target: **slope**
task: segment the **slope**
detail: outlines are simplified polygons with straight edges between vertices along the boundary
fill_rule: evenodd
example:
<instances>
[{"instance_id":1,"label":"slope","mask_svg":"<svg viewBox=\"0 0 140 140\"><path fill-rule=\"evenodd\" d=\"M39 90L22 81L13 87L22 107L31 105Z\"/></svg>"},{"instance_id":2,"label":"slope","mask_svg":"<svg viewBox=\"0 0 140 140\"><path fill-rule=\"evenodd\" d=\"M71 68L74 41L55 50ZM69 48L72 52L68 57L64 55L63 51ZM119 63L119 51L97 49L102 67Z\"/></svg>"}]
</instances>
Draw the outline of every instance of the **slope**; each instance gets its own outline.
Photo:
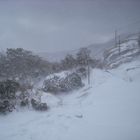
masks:
<instances>
[{"instance_id":1,"label":"slope","mask_svg":"<svg viewBox=\"0 0 140 140\"><path fill-rule=\"evenodd\" d=\"M117 140L140 140L140 93L139 95L140 88L139 84L140 82L140 60L122 65L116 69L108 71L100 70L96 69L92 70L91 79L91 83L90 87L87 85L82 89L66 95L53 96L49 96L51 101L53 102L49 102L50 110L46 112L36 112L32 110L28 110L17 111L10 114L6 116L0 116L0 139L13 140L18 140L16 139L25 140L77 140ZM47 97L44 97L47 101Z\"/></svg>"},{"instance_id":2,"label":"slope","mask_svg":"<svg viewBox=\"0 0 140 140\"><path fill-rule=\"evenodd\" d=\"M123 63L129 62L135 59L136 59L136 57L140 55L140 45L139 43L140 39L138 35L140 34L133 34L129 36L120 42L121 43L115 44L118 46L114 47L113 47L105 51L104 56L104 62L106 66L106 68L113 68L117 67Z\"/></svg>"}]
</instances>

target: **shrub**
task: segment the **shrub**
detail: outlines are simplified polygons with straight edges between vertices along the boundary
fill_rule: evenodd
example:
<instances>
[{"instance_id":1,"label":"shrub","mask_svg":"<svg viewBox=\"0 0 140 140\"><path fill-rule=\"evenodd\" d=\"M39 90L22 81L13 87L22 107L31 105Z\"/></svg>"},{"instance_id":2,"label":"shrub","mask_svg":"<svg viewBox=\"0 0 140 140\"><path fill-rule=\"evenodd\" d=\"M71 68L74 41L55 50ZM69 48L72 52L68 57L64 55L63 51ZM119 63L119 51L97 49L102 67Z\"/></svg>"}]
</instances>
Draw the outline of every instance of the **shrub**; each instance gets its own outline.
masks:
<instances>
[{"instance_id":1,"label":"shrub","mask_svg":"<svg viewBox=\"0 0 140 140\"><path fill-rule=\"evenodd\" d=\"M46 111L48 108L46 103L42 103L34 99L31 99L31 102L32 106L35 110Z\"/></svg>"},{"instance_id":2,"label":"shrub","mask_svg":"<svg viewBox=\"0 0 140 140\"><path fill-rule=\"evenodd\" d=\"M25 92L21 92L19 96L20 104L20 106L25 106L29 105L30 101L29 99L30 95L26 90Z\"/></svg>"},{"instance_id":3,"label":"shrub","mask_svg":"<svg viewBox=\"0 0 140 140\"><path fill-rule=\"evenodd\" d=\"M4 81L0 82L0 99L7 99L5 98L10 99L14 99L15 98L15 94L19 87L19 84L17 82L10 80L6 80L8 81Z\"/></svg>"},{"instance_id":4,"label":"shrub","mask_svg":"<svg viewBox=\"0 0 140 140\"><path fill-rule=\"evenodd\" d=\"M44 81L44 88L43 88L45 92L57 93L62 92L67 92L78 88L83 86L83 84L80 76L76 73L72 73L68 75L65 77L61 77L63 78L56 76L55 76L52 78L48 79Z\"/></svg>"},{"instance_id":5,"label":"shrub","mask_svg":"<svg viewBox=\"0 0 140 140\"><path fill-rule=\"evenodd\" d=\"M6 80L8 81L1 81L0 84L0 112L4 112L11 111L15 108L16 96L16 91L18 90L19 86L20 85L16 82L11 80Z\"/></svg>"},{"instance_id":6,"label":"shrub","mask_svg":"<svg viewBox=\"0 0 140 140\"><path fill-rule=\"evenodd\" d=\"M12 112L15 107L13 102L9 100L2 100L4 101L0 101L0 111L1 113L8 112Z\"/></svg>"}]
</instances>

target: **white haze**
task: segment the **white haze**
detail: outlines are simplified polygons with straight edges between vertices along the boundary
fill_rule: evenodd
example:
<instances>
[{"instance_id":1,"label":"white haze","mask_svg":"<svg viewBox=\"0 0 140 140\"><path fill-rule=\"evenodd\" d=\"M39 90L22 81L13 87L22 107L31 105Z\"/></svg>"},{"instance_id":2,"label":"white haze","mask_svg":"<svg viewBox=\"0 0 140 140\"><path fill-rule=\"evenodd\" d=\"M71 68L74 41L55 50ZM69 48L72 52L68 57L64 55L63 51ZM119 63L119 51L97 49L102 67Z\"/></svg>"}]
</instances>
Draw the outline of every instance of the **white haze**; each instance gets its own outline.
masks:
<instances>
[{"instance_id":1,"label":"white haze","mask_svg":"<svg viewBox=\"0 0 140 140\"><path fill-rule=\"evenodd\" d=\"M119 33L125 32L128 28L135 29L139 29L138 24L132 24L131 26L127 27L129 23L132 23L140 20L140 15L139 17L140 9L140 1L136 0L117 0L119 1L111 0L73 0L69 1L59 0L28 0L0 0L0 50L4 50L7 48L15 48L20 47L37 52L49 52L69 50L75 49L95 43L102 43L106 42L112 38L114 34L114 29L119 29Z\"/></svg>"}]
</instances>

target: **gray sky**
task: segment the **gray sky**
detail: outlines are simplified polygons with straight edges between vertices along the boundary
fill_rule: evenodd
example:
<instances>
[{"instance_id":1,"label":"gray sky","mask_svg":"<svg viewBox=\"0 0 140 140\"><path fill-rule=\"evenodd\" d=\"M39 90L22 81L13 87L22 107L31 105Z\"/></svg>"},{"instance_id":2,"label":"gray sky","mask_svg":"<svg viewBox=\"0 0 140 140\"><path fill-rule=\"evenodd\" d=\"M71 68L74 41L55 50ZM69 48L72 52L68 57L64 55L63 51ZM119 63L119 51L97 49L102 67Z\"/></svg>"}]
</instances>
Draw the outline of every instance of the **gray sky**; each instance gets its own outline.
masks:
<instances>
[{"instance_id":1,"label":"gray sky","mask_svg":"<svg viewBox=\"0 0 140 140\"><path fill-rule=\"evenodd\" d=\"M0 0L0 50L5 50L6 48L15 47L15 48L20 47L37 52L49 52L67 50L76 49L94 43L102 43L107 41L111 39L113 35L115 29L120 28L119 32L124 32L128 29L137 28L140 24L140 0ZM135 25L130 23L137 22L137 25Z\"/></svg>"}]
</instances>

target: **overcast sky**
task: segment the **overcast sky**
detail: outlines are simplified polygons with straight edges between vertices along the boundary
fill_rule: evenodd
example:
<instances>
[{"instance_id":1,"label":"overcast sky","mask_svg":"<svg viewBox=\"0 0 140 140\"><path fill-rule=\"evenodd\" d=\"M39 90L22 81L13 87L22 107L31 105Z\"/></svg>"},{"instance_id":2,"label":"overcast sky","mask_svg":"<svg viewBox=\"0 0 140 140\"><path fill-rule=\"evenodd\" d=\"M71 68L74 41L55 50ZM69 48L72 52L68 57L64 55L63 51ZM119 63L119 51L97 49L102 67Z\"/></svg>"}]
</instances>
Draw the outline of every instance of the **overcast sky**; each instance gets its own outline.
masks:
<instances>
[{"instance_id":1,"label":"overcast sky","mask_svg":"<svg viewBox=\"0 0 140 140\"><path fill-rule=\"evenodd\" d=\"M125 32L125 30L136 27L140 25L140 0L0 0L0 49L5 50L6 48L15 47L15 48L20 47L37 52L49 52L67 50L75 49L95 43L102 43L110 40L113 36L115 29L120 29L119 32ZM132 24L136 21L137 25Z\"/></svg>"}]
</instances>

